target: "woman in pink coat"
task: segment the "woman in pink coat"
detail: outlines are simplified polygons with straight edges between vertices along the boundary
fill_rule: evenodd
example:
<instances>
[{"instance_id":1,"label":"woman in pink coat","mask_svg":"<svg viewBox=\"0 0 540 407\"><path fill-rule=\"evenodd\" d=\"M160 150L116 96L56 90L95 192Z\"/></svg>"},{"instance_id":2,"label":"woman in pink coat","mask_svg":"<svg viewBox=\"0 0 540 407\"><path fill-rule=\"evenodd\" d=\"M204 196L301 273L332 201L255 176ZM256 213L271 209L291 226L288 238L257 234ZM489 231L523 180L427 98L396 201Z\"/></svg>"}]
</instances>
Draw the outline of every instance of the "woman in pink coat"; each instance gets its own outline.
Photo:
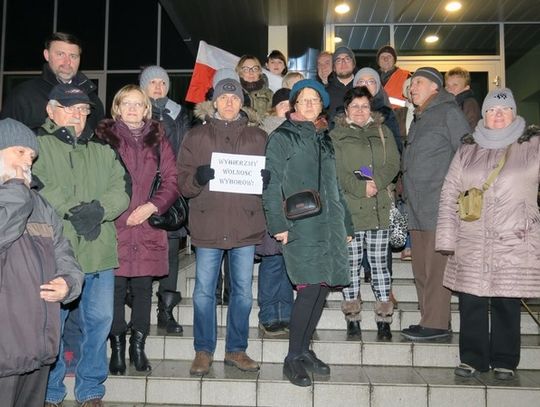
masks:
<instances>
[{"instance_id":1,"label":"woman in pink coat","mask_svg":"<svg viewBox=\"0 0 540 407\"><path fill-rule=\"evenodd\" d=\"M515 102L510 89L497 89L487 94L482 107L482 117L472 135L464 137L464 143L457 152L449 169L441 194L436 237L436 249L450 256L444 275L444 286L458 293L460 313L460 336L459 347L461 364L455 369L455 375L469 378L493 368L495 378L501 380L513 380L520 357L520 297L540 297L540 216L537 204L540 170L540 129L536 126L527 127L523 118L517 115ZM483 195L483 205L480 219L473 221L464 221L459 218L457 201L460 193L474 187L481 189L485 181L506 153L506 160L501 171Z\"/></svg>"},{"instance_id":2,"label":"woman in pink coat","mask_svg":"<svg viewBox=\"0 0 540 407\"><path fill-rule=\"evenodd\" d=\"M113 120L102 120L96 130L96 134L116 151L121 159L131 179L131 198L129 208L115 221L118 239L119 268L115 270L115 282L114 313L110 337L112 350L109 370L111 374L124 374L126 369L125 358L126 332L128 328L124 314L126 292L129 284L132 301L131 320L132 324L129 351L130 361L138 371L150 371L151 367L145 353L145 340L150 328L150 316L153 278L168 275L168 252L167 231L152 227L147 221L152 214L164 214L179 196L175 155L160 123L151 119L152 107L148 97L138 85L127 85L118 91L113 100L111 111ZM158 190L150 197L151 186L158 166L158 158L162 181Z\"/></svg>"}]
</instances>

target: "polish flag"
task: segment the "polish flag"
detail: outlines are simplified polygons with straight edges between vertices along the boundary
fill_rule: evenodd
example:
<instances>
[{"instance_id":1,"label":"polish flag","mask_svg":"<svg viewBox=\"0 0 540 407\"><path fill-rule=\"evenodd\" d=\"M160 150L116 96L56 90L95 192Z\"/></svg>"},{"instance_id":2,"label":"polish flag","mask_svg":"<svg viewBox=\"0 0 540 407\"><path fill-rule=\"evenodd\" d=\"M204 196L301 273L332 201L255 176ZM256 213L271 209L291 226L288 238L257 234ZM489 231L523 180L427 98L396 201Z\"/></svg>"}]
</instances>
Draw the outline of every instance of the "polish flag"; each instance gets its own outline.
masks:
<instances>
[{"instance_id":1,"label":"polish flag","mask_svg":"<svg viewBox=\"0 0 540 407\"><path fill-rule=\"evenodd\" d=\"M223 68L230 68L235 69L240 57L214 46L210 45L204 41L200 41L196 61L188 90L185 98L187 102L198 103L203 102L208 91L212 86L212 80L216 71ZM269 88L274 92L281 87L281 82L282 78L278 75L273 74L265 69L263 71L267 77L269 82Z\"/></svg>"}]
</instances>

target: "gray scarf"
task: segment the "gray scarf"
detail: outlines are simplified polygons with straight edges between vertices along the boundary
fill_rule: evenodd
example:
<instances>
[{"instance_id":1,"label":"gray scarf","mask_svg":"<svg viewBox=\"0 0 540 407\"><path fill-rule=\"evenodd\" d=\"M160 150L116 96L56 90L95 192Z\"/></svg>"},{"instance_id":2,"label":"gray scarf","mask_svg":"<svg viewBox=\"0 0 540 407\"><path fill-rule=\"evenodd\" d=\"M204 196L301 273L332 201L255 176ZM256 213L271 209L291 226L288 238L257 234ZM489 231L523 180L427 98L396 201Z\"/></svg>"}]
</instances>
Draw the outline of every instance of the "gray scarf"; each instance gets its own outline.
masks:
<instances>
[{"instance_id":1,"label":"gray scarf","mask_svg":"<svg viewBox=\"0 0 540 407\"><path fill-rule=\"evenodd\" d=\"M507 127L500 129L489 129L484 126L484 120L479 121L473 133L473 137L477 144L484 148L491 149L498 149L506 147L514 142L523 134L525 127L525 120L520 116L516 116L513 122Z\"/></svg>"}]
</instances>

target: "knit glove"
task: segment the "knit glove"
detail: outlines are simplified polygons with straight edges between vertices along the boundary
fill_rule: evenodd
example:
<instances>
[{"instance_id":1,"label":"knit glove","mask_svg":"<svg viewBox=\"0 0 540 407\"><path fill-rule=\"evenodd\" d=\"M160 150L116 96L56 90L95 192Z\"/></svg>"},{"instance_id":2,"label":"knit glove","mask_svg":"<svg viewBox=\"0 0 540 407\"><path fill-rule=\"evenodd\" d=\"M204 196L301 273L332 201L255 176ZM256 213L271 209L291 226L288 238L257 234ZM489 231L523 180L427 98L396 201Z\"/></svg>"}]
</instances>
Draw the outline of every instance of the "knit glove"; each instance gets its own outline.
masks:
<instances>
[{"instance_id":1,"label":"knit glove","mask_svg":"<svg viewBox=\"0 0 540 407\"><path fill-rule=\"evenodd\" d=\"M210 180L214 179L215 175L215 170L210 167L210 165L202 165L197 168L195 176L195 179L200 186L203 186L207 184Z\"/></svg>"},{"instance_id":2,"label":"knit glove","mask_svg":"<svg viewBox=\"0 0 540 407\"><path fill-rule=\"evenodd\" d=\"M104 216L104 210L99 201L93 200L89 203L84 202L68 210L72 214L67 218L72 224L78 235L84 236L89 234L93 237L92 231L100 224Z\"/></svg>"},{"instance_id":3,"label":"knit glove","mask_svg":"<svg viewBox=\"0 0 540 407\"><path fill-rule=\"evenodd\" d=\"M261 171L260 171L263 183L263 189L265 190L267 188L271 178L271 174L269 170L265 169L261 169Z\"/></svg>"}]
</instances>

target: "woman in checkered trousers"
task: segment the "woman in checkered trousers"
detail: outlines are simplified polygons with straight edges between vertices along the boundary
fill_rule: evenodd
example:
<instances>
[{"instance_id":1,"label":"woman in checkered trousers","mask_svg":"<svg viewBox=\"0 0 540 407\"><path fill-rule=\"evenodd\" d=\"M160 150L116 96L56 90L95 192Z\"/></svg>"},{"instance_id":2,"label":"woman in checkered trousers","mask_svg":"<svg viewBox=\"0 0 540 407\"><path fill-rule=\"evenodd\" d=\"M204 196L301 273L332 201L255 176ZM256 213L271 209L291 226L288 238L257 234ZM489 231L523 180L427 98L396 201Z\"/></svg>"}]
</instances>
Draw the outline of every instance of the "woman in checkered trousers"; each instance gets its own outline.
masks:
<instances>
[{"instance_id":1,"label":"woman in checkered trousers","mask_svg":"<svg viewBox=\"0 0 540 407\"><path fill-rule=\"evenodd\" d=\"M342 307L347 323L347 333L349 337L361 337L360 323L361 317L360 276L363 251L365 246L372 272L371 285L376 300L374 309L378 332L378 339L385 340L391 339L390 323L392 322L393 304L390 300L391 278L387 262L389 231L389 213L391 205L391 198L386 189L399 171L399 153L392 133L384 123L382 115L371 111L372 96L366 86L350 89L344 97L345 114L336 116L336 126L330 134L335 148L338 178L352 216L356 234L348 247L351 278L351 285L343 289L343 297Z\"/></svg>"}]
</instances>

